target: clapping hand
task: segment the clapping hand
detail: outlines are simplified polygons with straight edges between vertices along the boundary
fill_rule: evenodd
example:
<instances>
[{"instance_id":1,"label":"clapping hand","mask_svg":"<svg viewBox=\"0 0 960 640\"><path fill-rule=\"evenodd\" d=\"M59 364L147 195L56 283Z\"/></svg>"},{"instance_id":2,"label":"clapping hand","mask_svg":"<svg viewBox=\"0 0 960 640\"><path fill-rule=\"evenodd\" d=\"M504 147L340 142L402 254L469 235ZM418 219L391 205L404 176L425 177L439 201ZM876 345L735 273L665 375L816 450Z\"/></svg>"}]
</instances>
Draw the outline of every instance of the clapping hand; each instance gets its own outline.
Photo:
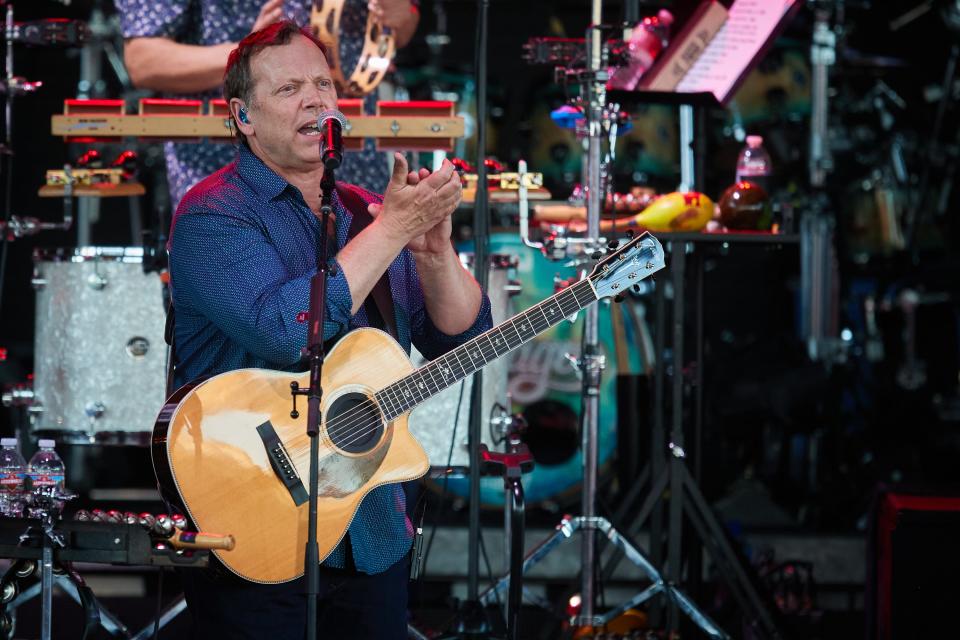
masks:
<instances>
[{"instance_id":1,"label":"clapping hand","mask_svg":"<svg viewBox=\"0 0 960 640\"><path fill-rule=\"evenodd\" d=\"M449 251L452 227L451 216L459 204L462 196L462 188L459 174L447 159L435 173L425 169L409 172L405 156L396 153L393 173L385 191L383 205L371 204L368 209L372 216L381 218L392 232L404 235L407 239L406 247L414 253L438 255Z\"/></svg>"}]
</instances>

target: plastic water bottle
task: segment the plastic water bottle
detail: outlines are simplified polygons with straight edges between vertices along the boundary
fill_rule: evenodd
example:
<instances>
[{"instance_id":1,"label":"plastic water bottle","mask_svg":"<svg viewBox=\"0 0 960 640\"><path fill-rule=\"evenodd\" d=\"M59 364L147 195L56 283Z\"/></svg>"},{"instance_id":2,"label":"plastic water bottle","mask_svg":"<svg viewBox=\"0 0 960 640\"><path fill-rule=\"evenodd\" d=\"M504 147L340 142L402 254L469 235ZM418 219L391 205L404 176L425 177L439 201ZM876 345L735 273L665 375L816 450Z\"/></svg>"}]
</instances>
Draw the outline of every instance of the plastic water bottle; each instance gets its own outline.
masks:
<instances>
[{"instance_id":1,"label":"plastic water bottle","mask_svg":"<svg viewBox=\"0 0 960 640\"><path fill-rule=\"evenodd\" d=\"M22 515L23 504L22 493L26 468L26 463L19 451L16 438L1 438L0 443L0 482L0 514L9 517L18 517Z\"/></svg>"},{"instance_id":2,"label":"plastic water bottle","mask_svg":"<svg viewBox=\"0 0 960 640\"><path fill-rule=\"evenodd\" d=\"M773 172L773 167L769 154L763 146L763 137L758 135L751 135L746 137L746 144L740 152L738 157L736 169L736 182L749 181L762 188L768 197L772 196L772 188L771 179Z\"/></svg>"},{"instance_id":3,"label":"plastic water bottle","mask_svg":"<svg viewBox=\"0 0 960 640\"><path fill-rule=\"evenodd\" d=\"M64 486L65 466L62 460L54 449L55 441L48 439L40 439L38 443L40 447L30 460L27 473L30 480L33 493L38 496L55 497Z\"/></svg>"}]
</instances>

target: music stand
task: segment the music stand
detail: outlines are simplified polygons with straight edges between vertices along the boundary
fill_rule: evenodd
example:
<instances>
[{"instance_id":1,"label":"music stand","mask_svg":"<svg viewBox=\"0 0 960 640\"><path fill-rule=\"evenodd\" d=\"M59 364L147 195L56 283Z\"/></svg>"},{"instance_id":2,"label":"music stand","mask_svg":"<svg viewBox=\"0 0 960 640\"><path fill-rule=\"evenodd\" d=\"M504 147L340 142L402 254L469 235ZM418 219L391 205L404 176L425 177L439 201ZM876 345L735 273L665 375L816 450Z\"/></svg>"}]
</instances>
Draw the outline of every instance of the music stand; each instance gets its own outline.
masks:
<instances>
[{"instance_id":1,"label":"music stand","mask_svg":"<svg viewBox=\"0 0 960 640\"><path fill-rule=\"evenodd\" d=\"M782 637L775 621L723 529L712 512L687 466L683 427L684 305L687 254L700 238L699 234L677 234L672 247L670 268L673 287L672 327L673 375L670 395L672 403L669 439L665 439L664 410L665 385L663 365L658 358L654 395L655 401L649 492L632 527L639 528L652 513L651 534L653 560L659 561L662 512L654 506L669 489L668 540L668 580L675 584L681 577L683 515L689 519L702 543L711 547L711 558L718 565L740 608L749 615L755 630L770 638ZM702 189L703 171L696 169L697 160L692 148L697 144L700 158L705 156L701 135L694 134L703 125L696 108L727 103L753 67L767 51L780 31L800 8L801 0L781 0L777 2L754 2L734 3L724 24L691 66L678 78L666 54L641 81L638 92L611 92L611 97L621 102L663 102L680 105L681 159L681 190ZM657 353L663 355L666 329L663 288L657 288ZM640 494L646 481L637 483L625 497L620 512L627 511ZM697 359L702 362L702 318L698 304ZM603 575L610 576L621 556L617 554L605 565ZM675 611L671 610L668 629L676 629ZM691 573L699 571L700 562L691 562ZM702 296L702 278L698 278L698 301ZM780 242L784 239L763 237L759 241ZM701 393L702 384L697 384L697 394Z\"/></svg>"}]
</instances>

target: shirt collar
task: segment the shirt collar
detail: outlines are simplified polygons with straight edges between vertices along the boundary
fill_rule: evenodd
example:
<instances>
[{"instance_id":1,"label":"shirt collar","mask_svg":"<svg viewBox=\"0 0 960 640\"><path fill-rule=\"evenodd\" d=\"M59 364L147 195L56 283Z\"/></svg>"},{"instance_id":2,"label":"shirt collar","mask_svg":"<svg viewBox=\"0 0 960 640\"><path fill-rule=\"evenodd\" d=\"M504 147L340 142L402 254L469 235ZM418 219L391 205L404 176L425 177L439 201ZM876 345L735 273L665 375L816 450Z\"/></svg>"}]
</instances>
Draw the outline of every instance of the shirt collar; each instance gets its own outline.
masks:
<instances>
[{"instance_id":1,"label":"shirt collar","mask_svg":"<svg viewBox=\"0 0 960 640\"><path fill-rule=\"evenodd\" d=\"M272 200L282 194L288 187L292 188L292 185L263 163L261 159L255 155L246 143L241 143L237 163L237 170L242 179L260 196L267 200ZM352 213L347 210L339 197L339 193L335 190L332 197L333 210L336 215L336 223L337 235L341 245L345 244L349 226L352 220Z\"/></svg>"},{"instance_id":2,"label":"shirt collar","mask_svg":"<svg viewBox=\"0 0 960 640\"><path fill-rule=\"evenodd\" d=\"M246 143L240 143L237 165L237 170L241 178L259 195L265 199L272 200L281 194L290 184L265 164L260 158L255 155Z\"/></svg>"}]
</instances>

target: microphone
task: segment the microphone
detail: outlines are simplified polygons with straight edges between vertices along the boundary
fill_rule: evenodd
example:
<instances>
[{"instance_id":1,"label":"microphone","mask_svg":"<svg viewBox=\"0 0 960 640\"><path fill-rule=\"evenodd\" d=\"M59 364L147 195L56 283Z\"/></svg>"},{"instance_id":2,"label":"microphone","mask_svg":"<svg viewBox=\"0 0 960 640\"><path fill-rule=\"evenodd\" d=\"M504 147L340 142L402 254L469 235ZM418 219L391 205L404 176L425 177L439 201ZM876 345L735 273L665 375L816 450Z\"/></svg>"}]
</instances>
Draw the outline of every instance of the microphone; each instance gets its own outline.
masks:
<instances>
[{"instance_id":1,"label":"microphone","mask_svg":"<svg viewBox=\"0 0 960 640\"><path fill-rule=\"evenodd\" d=\"M331 170L339 168L343 158L343 151L342 130L347 127L348 123L344 115L337 110L325 110L319 115L317 127L320 134L320 156L325 168Z\"/></svg>"}]
</instances>

